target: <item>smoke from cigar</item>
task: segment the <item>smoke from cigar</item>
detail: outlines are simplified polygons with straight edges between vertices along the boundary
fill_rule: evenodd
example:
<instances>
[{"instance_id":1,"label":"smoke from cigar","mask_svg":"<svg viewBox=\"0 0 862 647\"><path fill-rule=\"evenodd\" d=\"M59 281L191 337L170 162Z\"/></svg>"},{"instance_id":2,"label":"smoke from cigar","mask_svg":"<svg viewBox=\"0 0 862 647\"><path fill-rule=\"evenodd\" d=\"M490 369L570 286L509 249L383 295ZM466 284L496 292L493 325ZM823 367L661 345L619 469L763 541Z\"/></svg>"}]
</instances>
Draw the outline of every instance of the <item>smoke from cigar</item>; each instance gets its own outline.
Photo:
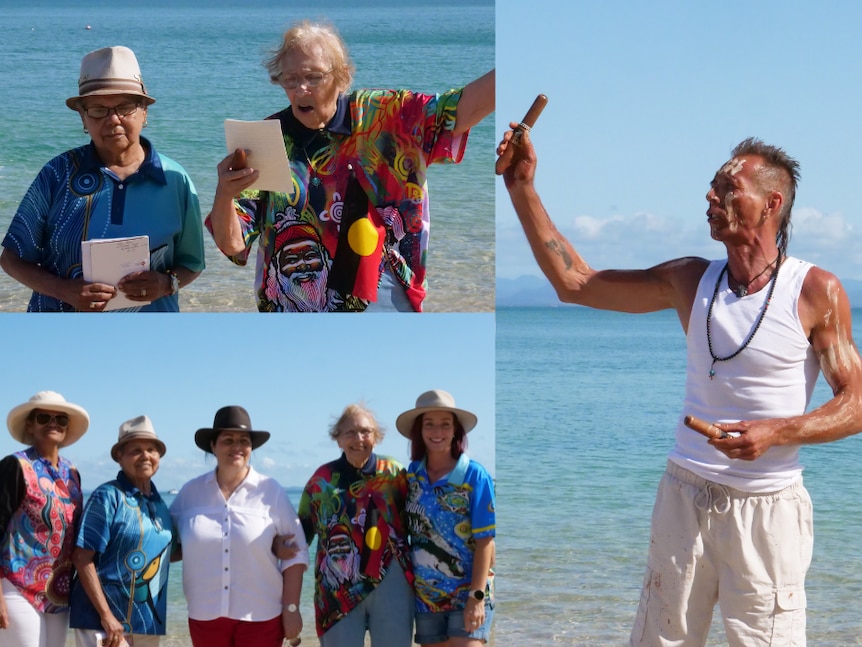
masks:
<instances>
[{"instance_id":1,"label":"smoke from cigar","mask_svg":"<svg viewBox=\"0 0 862 647\"><path fill-rule=\"evenodd\" d=\"M690 428L710 438L717 439L723 439L728 437L728 433L720 429L714 425L705 421L690 415L689 415L684 418L684 424Z\"/></svg>"},{"instance_id":2,"label":"smoke from cigar","mask_svg":"<svg viewBox=\"0 0 862 647\"><path fill-rule=\"evenodd\" d=\"M547 96L543 94L539 94L534 101L524 117L514 131L510 143L518 146L523 132L531 130L548 102ZM504 155L499 158L495 165L495 172L498 176L503 173L506 163L512 153L510 151L509 155Z\"/></svg>"}]
</instances>

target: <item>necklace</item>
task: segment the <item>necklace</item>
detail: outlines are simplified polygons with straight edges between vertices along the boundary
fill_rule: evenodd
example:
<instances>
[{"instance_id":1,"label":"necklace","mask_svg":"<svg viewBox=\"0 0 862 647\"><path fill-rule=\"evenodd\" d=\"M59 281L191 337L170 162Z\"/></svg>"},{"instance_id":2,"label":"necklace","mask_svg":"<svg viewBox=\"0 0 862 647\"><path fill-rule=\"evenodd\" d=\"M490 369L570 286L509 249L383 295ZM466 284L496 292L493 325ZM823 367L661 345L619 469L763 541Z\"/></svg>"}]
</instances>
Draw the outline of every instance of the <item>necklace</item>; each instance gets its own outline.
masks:
<instances>
[{"instance_id":1,"label":"necklace","mask_svg":"<svg viewBox=\"0 0 862 647\"><path fill-rule=\"evenodd\" d=\"M775 271L771 279L771 284L764 305L758 318L750 334L740 347L733 353L724 357L719 357L714 353L711 336L711 321L713 308L716 301L722 279L725 273L730 273L726 263L718 277L709 307L706 322L706 331L709 351L712 361L709 376L711 381L715 375L715 366L716 362L723 362L732 359L738 355L749 345L762 323L771 301L777 281L781 263L780 264L780 254L776 261L776 266Z\"/></svg>"},{"instance_id":2,"label":"necklace","mask_svg":"<svg viewBox=\"0 0 862 647\"><path fill-rule=\"evenodd\" d=\"M766 266L761 272L746 283L744 285L736 279L728 269L728 277L737 283L737 287L732 289L738 298L742 298L748 294L748 286L753 283L776 263L779 257L776 257L776 259Z\"/></svg>"}]
</instances>

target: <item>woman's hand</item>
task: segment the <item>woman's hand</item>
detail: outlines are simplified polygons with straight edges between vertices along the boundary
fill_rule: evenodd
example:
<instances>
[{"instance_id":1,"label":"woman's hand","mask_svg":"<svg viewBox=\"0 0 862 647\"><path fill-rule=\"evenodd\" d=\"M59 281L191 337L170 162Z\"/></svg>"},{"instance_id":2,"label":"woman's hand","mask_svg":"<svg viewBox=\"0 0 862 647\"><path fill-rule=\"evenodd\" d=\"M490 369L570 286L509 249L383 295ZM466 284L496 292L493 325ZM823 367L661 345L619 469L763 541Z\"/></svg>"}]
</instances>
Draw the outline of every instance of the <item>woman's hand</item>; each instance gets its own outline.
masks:
<instances>
[{"instance_id":1,"label":"woman's hand","mask_svg":"<svg viewBox=\"0 0 862 647\"><path fill-rule=\"evenodd\" d=\"M127 644L125 638L123 625L112 615L105 615L100 618L101 624L105 632L104 647L122 647Z\"/></svg>"},{"instance_id":2,"label":"woman's hand","mask_svg":"<svg viewBox=\"0 0 862 647\"><path fill-rule=\"evenodd\" d=\"M237 196L244 190L250 187L259 178L259 171L248 167L236 169L232 167L235 153L232 153L227 156L218 164L217 169L218 175L217 194L233 197ZM247 155L244 162L247 163Z\"/></svg>"},{"instance_id":3,"label":"woman's hand","mask_svg":"<svg viewBox=\"0 0 862 647\"><path fill-rule=\"evenodd\" d=\"M279 560L287 561L295 557L300 553L299 548L294 541L295 534L286 534L284 535L276 535L273 540L272 551Z\"/></svg>"},{"instance_id":4,"label":"woman's hand","mask_svg":"<svg viewBox=\"0 0 862 647\"><path fill-rule=\"evenodd\" d=\"M282 612L282 622L285 638L294 645L298 644L295 639L299 637L302 631L303 623L301 615L297 606L296 611L291 612L285 607Z\"/></svg>"},{"instance_id":5,"label":"woman's hand","mask_svg":"<svg viewBox=\"0 0 862 647\"><path fill-rule=\"evenodd\" d=\"M120 280L117 287L129 299L133 301L150 302L171 294L171 281L168 274L150 270L130 273Z\"/></svg>"},{"instance_id":6,"label":"woman's hand","mask_svg":"<svg viewBox=\"0 0 862 647\"><path fill-rule=\"evenodd\" d=\"M107 304L117 293L117 289L111 285L97 282L87 283L83 278L65 279L64 294L59 297L62 301L71 305L77 310L85 312L92 311L99 312L103 310Z\"/></svg>"},{"instance_id":7,"label":"woman's hand","mask_svg":"<svg viewBox=\"0 0 862 647\"><path fill-rule=\"evenodd\" d=\"M479 629L485 623L485 611L484 602L471 597L468 598L464 611L464 630L471 633Z\"/></svg>"}]
</instances>

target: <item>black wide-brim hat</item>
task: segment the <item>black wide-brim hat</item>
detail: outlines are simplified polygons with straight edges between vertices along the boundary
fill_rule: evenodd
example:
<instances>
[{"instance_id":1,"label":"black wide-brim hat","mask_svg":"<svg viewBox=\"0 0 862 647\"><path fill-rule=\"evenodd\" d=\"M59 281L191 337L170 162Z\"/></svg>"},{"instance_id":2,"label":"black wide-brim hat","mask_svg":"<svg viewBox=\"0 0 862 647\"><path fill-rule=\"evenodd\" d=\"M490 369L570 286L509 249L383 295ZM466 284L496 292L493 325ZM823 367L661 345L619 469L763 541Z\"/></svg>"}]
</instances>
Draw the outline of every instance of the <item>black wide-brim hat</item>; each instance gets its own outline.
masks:
<instances>
[{"instance_id":1,"label":"black wide-brim hat","mask_svg":"<svg viewBox=\"0 0 862 647\"><path fill-rule=\"evenodd\" d=\"M212 427L198 429L195 434L195 444L201 449L208 453L212 453L212 444L221 431L236 431L249 433L253 450L261 446L269 440L271 434L267 431L253 430L249 414L243 407L235 405L224 406L216 412Z\"/></svg>"}]
</instances>

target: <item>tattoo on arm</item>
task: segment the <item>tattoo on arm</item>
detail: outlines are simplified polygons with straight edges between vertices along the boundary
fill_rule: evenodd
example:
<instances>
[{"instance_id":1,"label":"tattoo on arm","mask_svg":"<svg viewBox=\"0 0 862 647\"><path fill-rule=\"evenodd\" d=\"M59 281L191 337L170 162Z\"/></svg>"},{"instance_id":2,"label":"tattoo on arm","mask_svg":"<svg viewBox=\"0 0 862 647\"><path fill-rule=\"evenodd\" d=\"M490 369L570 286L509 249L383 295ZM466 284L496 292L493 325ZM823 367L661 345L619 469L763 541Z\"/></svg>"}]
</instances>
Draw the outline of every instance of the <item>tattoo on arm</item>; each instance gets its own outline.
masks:
<instances>
[{"instance_id":1,"label":"tattoo on arm","mask_svg":"<svg viewBox=\"0 0 862 647\"><path fill-rule=\"evenodd\" d=\"M558 240L554 239L546 242L546 247L553 253L559 256L564 262L566 270L570 270L573 264L571 255L568 252L564 243Z\"/></svg>"}]
</instances>

